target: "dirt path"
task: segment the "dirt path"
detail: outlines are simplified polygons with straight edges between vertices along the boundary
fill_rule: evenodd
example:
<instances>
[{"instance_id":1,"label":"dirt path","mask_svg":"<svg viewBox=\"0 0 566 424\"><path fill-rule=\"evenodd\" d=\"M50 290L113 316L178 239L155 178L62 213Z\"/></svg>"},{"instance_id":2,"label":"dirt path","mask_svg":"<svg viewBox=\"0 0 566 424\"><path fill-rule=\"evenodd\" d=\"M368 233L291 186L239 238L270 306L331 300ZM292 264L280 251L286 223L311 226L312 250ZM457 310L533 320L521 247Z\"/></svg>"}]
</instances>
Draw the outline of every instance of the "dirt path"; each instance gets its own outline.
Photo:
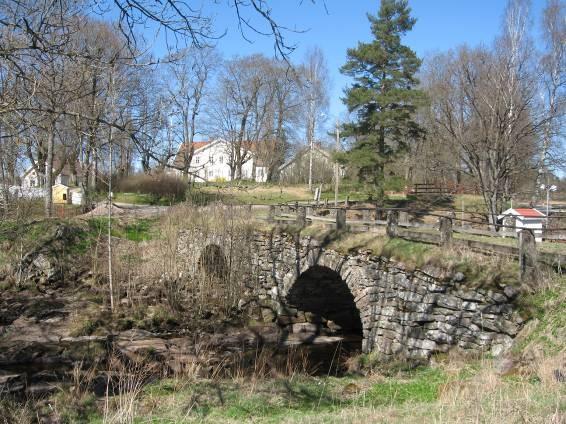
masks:
<instances>
[{"instance_id":1,"label":"dirt path","mask_svg":"<svg viewBox=\"0 0 566 424\"><path fill-rule=\"evenodd\" d=\"M112 215L116 216L140 217L138 218L158 216L166 213L170 206L139 205L114 202L112 205ZM87 213L80 216L86 218L101 216L108 216L108 201L97 203L96 208Z\"/></svg>"}]
</instances>

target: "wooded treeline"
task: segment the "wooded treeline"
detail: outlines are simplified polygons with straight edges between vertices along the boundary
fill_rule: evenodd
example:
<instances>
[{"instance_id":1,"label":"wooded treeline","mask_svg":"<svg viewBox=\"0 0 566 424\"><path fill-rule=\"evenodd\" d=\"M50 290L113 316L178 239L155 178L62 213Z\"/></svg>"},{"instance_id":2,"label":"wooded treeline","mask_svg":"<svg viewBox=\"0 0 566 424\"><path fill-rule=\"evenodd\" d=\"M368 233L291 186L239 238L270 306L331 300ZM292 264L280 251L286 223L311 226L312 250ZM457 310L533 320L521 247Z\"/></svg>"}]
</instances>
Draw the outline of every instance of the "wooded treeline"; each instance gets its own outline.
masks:
<instances>
[{"instance_id":1,"label":"wooded treeline","mask_svg":"<svg viewBox=\"0 0 566 424\"><path fill-rule=\"evenodd\" d=\"M227 0L213 4L232 7L241 29L272 35L277 58L259 54L225 59L212 45L219 33L211 16L183 1L168 0L159 8L150 0L114 0L58 1L7 0L0 3L0 179L4 187L15 183L23 168L31 164L49 187L65 164L84 175L83 182L86 195L105 185L110 174L125 177L135 168L149 174L171 168L190 178L195 141L221 137L229 142L228 160L232 178L242 178L242 168L252 150L273 181L293 142L306 138L311 145L328 104L328 70L321 50L311 49L303 60L290 61L282 27L274 21L265 0ZM525 192L535 201L540 197L540 185L563 165L566 24L564 0L547 0L541 22L534 24L528 0L508 0L499 35L491 44L474 47L464 46L420 59L401 39L416 24L406 0L382 0L377 16L369 16L373 40L348 50L348 61L340 70L355 81L344 93L351 120L341 127L347 150L337 159L348 163L351 174L379 195L389 174L404 178L407 183L426 182L475 190L483 195L492 221L506 200ZM165 57L157 58L148 53L152 45L138 31L141 25L155 25L173 40ZM51 190L45 189L46 215L51 212ZM251 26L250 12L260 18L260 27ZM108 20L108 10L118 12L114 22ZM180 156L173 160L183 143Z\"/></svg>"},{"instance_id":2,"label":"wooded treeline","mask_svg":"<svg viewBox=\"0 0 566 424\"><path fill-rule=\"evenodd\" d=\"M151 1L46 1L8 0L0 5L0 176L6 196L8 185L16 184L23 169L31 165L44 182L46 215L51 213L51 184L66 164L75 175L82 174L86 194L104 187L110 174L125 177L135 168L147 173L174 168L186 176L190 175L194 140L221 137L229 142L228 160L234 178L241 178L243 163L249 159L246 153L251 147L268 170L268 181L274 178L276 168L283 163L292 142L302 127L313 126L312 109L305 106L315 90L318 97L326 95L327 75L312 74L307 62L321 53L316 50L308 54L304 64L292 64L286 55L292 50L285 43L280 26L269 16L267 5L262 1L226 1L236 10L238 22L243 22L246 13L257 13L269 28L279 57L271 58L259 54L226 59L211 45L217 35L210 19L203 12L193 10L184 2L168 1L163 8L156 9ZM156 58L147 52L149 46L135 29L149 20L173 36L184 40L170 47L166 57ZM121 12L116 22L99 19L97 13L104 15L110 7ZM183 142L182 160L173 161ZM316 103L324 105L324 99L315 97Z\"/></svg>"},{"instance_id":3,"label":"wooded treeline","mask_svg":"<svg viewBox=\"0 0 566 424\"><path fill-rule=\"evenodd\" d=\"M547 0L541 22L534 24L529 0L509 0L503 16L500 33L491 44L474 47L464 45L450 51L433 54L421 61L411 49L402 43L402 37L416 24L406 0L382 0L378 14L369 18L374 39L348 50L348 61L340 71L354 79L354 83L345 91L345 102L353 120L343 126L344 135L349 137L349 150L339 158L351 166L360 181L367 183L370 189L379 191L390 174L404 177L407 183L427 183L479 193L483 196L491 223L502 210L504 203L518 194L530 196L534 203L540 198L541 184L564 166L564 121L566 85L566 4L560 0Z\"/></svg>"}]
</instances>

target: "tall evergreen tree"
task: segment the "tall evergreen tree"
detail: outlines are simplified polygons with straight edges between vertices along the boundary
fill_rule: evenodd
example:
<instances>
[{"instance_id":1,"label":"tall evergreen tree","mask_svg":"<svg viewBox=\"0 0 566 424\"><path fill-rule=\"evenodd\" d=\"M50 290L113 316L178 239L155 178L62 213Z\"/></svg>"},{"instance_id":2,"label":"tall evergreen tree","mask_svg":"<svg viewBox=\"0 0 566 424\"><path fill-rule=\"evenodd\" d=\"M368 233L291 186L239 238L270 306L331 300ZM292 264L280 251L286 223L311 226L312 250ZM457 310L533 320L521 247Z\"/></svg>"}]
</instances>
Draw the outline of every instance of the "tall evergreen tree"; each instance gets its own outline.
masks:
<instances>
[{"instance_id":1,"label":"tall evergreen tree","mask_svg":"<svg viewBox=\"0 0 566 424\"><path fill-rule=\"evenodd\" d=\"M368 15L374 40L368 43L358 43L358 47L347 50L348 62L340 69L343 74L353 77L355 82L346 90L343 100L349 111L355 113L357 121L344 124L343 135L353 137L355 142L351 150L345 154L343 159L359 170L359 177L361 181L372 184L382 193L384 174L384 165L405 149L410 141L421 136L423 131L414 119L415 110L425 97L422 91L414 89L419 82L415 76L422 62L411 49L401 43L401 37L414 27L416 19L411 18L407 0L382 0L378 16Z\"/></svg>"}]
</instances>

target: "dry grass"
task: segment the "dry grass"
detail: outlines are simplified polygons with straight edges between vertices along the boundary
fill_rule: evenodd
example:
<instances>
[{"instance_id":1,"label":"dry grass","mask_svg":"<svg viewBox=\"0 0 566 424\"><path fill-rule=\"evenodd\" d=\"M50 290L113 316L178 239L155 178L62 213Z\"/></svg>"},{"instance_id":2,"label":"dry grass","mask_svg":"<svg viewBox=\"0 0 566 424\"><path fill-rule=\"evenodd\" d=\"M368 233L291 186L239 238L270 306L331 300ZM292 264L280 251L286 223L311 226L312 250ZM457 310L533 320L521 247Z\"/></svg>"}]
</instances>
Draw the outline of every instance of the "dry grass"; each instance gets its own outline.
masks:
<instances>
[{"instance_id":1,"label":"dry grass","mask_svg":"<svg viewBox=\"0 0 566 424\"><path fill-rule=\"evenodd\" d=\"M249 239L253 231L246 209L215 205L199 208L185 203L173 207L159 221L152 223L151 236L136 242L120 238L112 238L113 249L112 272L114 284L114 296L121 308L126 308L133 314L133 309L145 310L149 305L164 305L171 314L198 313L211 309L226 315L236 306L250 274L251 258ZM107 240L102 235L94 247L93 269L97 272L101 292L108 289ZM182 230L187 235L185 240L200 251L179 254L179 235ZM192 261L184 255L197 255L198 266L196 270L186 268ZM203 244L210 237L216 241L209 247Z\"/></svg>"}]
</instances>

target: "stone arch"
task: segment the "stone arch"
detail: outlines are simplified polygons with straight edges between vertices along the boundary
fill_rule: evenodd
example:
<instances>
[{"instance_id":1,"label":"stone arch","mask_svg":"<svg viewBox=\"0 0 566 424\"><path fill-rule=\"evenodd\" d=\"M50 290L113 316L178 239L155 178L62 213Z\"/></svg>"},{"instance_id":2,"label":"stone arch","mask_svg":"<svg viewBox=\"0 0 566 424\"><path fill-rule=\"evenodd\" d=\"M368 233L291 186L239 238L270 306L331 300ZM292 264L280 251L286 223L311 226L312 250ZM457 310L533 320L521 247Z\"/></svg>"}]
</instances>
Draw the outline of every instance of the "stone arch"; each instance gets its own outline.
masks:
<instances>
[{"instance_id":1,"label":"stone arch","mask_svg":"<svg viewBox=\"0 0 566 424\"><path fill-rule=\"evenodd\" d=\"M367 300L368 292L364 286L359 283L365 279L365 275L361 269L347 259L332 251L327 251L317 246L311 247L305 255L297 255L295 266L288 272L284 276L279 282L279 286L277 292L279 299L285 304L289 304L289 297L291 294L291 301L297 282L300 282L301 276L308 275L309 270L317 270L324 269L325 274L331 277L340 279L342 288L347 289L347 298L357 310L359 320L357 324L361 324L361 328L355 328L355 333L362 336L362 351L367 352L370 348L367 342L367 336L370 328Z\"/></svg>"},{"instance_id":2,"label":"stone arch","mask_svg":"<svg viewBox=\"0 0 566 424\"><path fill-rule=\"evenodd\" d=\"M202 270L203 262L208 261L203 258L220 255L224 258L224 263L228 263L226 254L229 250L226 245L227 241L224 237L213 232L209 233L205 233L197 228L192 230L181 230L178 235L177 246L177 255L178 261L181 265L182 269L192 276L196 275Z\"/></svg>"},{"instance_id":3,"label":"stone arch","mask_svg":"<svg viewBox=\"0 0 566 424\"><path fill-rule=\"evenodd\" d=\"M201 251L197 261L197 267L198 271L208 276L219 280L223 280L227 277L228 271L228 265L224 250L222 247L215 243L205 245L205 246Z\"/></svg>"},{"instance_id":4,"label":"stone arch","mask_svg":"<svg viewBox=\"0 0 566 424\"><path fill-rule=\"evenodd\" d=\"M363 336L363 328L360 314L351 291L338 272L327 267L318 265L314 265L299 275L287 294L286 303L290 306L309 314L312 321L316 323L326 323L329 328L337 334Z\"/></svg>"}]
</instances>

